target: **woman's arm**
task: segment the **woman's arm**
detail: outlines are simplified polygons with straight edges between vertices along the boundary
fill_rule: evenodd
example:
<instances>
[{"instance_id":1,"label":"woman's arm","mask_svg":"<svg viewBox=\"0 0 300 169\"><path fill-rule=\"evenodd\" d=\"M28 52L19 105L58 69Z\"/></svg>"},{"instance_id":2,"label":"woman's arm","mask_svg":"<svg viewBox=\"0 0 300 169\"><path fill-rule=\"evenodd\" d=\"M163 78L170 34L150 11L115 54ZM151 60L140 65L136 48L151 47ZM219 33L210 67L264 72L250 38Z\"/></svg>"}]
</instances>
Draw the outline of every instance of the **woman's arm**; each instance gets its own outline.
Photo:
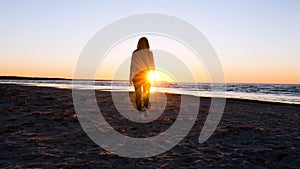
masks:
<instances>
[{"instance_id":1,"label":"woman's arm","mask_svg":"<svg viewBox=\"0 0 300 169\"><path fill-rule=\"evenodd\" d=\"M131 85L132 83L134 72L135 63L134 58L134 54L132 54L131 61L130 70L129 77L129 81Z\"/></svg>"}]
</instances>

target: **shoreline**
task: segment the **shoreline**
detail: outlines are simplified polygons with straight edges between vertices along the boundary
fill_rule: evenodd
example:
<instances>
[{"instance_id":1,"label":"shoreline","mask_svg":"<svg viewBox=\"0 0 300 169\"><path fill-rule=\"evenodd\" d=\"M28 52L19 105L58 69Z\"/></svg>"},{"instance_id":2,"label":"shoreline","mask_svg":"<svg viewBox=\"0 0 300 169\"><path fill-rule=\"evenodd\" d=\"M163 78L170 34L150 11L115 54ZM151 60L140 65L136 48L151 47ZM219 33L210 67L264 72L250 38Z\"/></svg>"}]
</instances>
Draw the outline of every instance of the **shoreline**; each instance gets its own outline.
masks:
<instances>
[{"instance_id":1,"label":"shoreline","mask_svg":"<svg viewBox=\"0 0 300 169\"><path fill-rule=\"evenodd\" d=\"M204 144L199 144L198 138L208 113L210 105L210 98L200 98L200 105L197 118L188 135L177 145L166 152L156 156L138 159L122 157L113 154L96 145L85 133L79 123L72 101L72 90L55 88L13 85L0 85L0 106L1 112L0 117L1 123L0 131L1 135L0 150L0 166L4 168L52 167L67 168L77 168L110 167L119 168L125 167L154 168L172 168L176 167L193 168L257 168L261 167L270 168L297 168L300 164L300 133L299 118L300 106L296 105L234 99L226 99L225 109L221 121L213 134ZM156 135L169 128L177 117L179 101L179 95L165 94L169 100L163 114L155 121L145 124L130 122L119 115L114 106L110 92L96 91L96 95L99 106L103 108L101 112L113 128L122 134L133 137L147 137Z\"/></svg>"},{"instance_id":2,"label":"shoreline","mask_svg":"<svg viewBox=\"0 0 300 169\"><path fill-rule=\"evenodd\" d=\"M274 101L260 100L251 99L237 98L233 98L227 97L229 98L225 98L226 100L227 101L238 101L251 102L260 103L265 104L263 103L272 104L284 104L291 105L300 106L300 102L299 104L295 103L287 102ZM0 86L3 85L12 85L28 87L48 88L50 88L62 90L72 90L72 88L62 88L46 86L26 85L28 84L1 84L0 82ZM168 92L157 92L155 93L167 94L176 95L191 96L196 97L202 99L211 99L212 97L204 96L198 96L185 94L181 94ZM91 90L107 92L127 92L132 93L132 91L109 91L106 89L77 89L80 90ZM223 98L225 97L213 97L214 98L225 99Z\"/></svg>"}]
</instances>

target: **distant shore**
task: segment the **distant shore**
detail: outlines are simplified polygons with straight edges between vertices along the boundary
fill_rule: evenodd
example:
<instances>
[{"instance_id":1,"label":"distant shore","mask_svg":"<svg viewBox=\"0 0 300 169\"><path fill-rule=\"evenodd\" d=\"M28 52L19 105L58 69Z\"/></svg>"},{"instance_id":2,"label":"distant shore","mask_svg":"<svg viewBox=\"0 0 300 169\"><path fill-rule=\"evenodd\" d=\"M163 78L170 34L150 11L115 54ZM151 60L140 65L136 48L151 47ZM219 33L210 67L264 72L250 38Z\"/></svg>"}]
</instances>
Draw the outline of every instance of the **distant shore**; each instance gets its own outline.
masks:
<instances>
[{"instance_id":1,"label":"distant shore","mask_svg":"<svg viewBox=\"0 0 300 169\"><path fill-rule=\"evenodd\" d=\"M0 76L0 79L15 80L71 80L73 79L60 78L56 78L40 77L31 77L15 76Z\"/></svg>"},{"instance_id":2,"label":"distant shore","mask_svg":"<svg viewBox=\"0 0 300 169\"><path fill-rule=\"evenodd\" d=\"M0 76L0 80L74 80L74 79L62 78L58 78L42 77L31 77L15 76ZM95 81L112 81L112 80L100 79L95 79ZM92 79L90 79L76 79L77 80L88 81ZM115 81L126 81L124 80L114 80Z\"/></svg>"},{"instance_id":3,"label":"distant shore","mask_svg":"<svg viewBox=\"0 0 300 169\"><path fill-rule=\"evenodd\" d=\"M71 90L46 87L23 86L10 84L0 84L0 116L1 124L0 168L6 168L53 167L64 168L122 168L126 167L133 168L173 168L177 167L192 168L296 168L300 165L300 121L299 116L300 106L288 104L241 100L237 99L227 99L224 113L220 123L212 137L202 144L198 144L198 137L207 115L210 105L210 98L201 98L197 120L190 132L180 143L167 152L153 157L137 159L126 158L115 155L99 147L88 137L79 124L73 105ZM111 92L96 91L97 100L103 114L114 129L125 135L133 137L141 137L154 136L167 129L173 123L177 116L180 103L179 95L173 94L166 94L168 101L163 114L156 120L143 126L139 123L130 122L120 115L115 107L111 97Z\"/></svg>"}]
</instances>

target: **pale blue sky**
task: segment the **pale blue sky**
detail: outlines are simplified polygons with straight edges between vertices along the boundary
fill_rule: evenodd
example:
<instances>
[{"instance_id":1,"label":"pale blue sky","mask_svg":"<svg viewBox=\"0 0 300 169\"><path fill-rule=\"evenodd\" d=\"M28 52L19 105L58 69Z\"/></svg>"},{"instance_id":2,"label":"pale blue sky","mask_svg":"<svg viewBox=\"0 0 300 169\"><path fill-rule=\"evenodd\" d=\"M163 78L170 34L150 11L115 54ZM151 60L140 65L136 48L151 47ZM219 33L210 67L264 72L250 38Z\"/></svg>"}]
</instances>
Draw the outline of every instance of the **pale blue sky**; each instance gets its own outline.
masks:
<instances>
[{"instance_id":1,"label":"pale blue sky","mask_svg":"<svg viewBox=\"0 0 300 169\"><path fill-rule=\"evenodd\" d=\"M213 45L223 65L226 78L228 82L286 83L300 83L300 70L299 66L300 60L300 1L284 0L248 0L242 1L238 0L200 1L196 0L192 1L167 0L153 1L105 1L43 0L26 0L22 1L14 0L0 0L0 75L40 76L61 77L71 77L75 66L76 60L87 41L98 31L106 25L114 21L130 15L148 12L162 13L172 15L185 20L199 29Z\"/></svg>"}]
</instances>

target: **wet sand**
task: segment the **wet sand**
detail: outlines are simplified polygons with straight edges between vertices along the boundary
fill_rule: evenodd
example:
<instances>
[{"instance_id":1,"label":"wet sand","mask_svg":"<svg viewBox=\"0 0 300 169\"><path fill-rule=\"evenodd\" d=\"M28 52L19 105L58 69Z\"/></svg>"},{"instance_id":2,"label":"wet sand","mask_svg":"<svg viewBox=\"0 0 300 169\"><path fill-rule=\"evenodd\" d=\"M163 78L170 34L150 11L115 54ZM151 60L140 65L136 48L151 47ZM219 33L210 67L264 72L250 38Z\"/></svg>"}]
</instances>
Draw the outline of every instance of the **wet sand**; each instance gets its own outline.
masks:
<instances>
[{"instance_id":1,"label":"wet sand","mask_svg":"<svg viewBox=\"0 0 300 169\"><path fill-rule=\"evenodd\" d=\"M167 152L153 157L143 158L128 158L115 155L103 149L93 142L81 128L74 109L71 90L42 87L11 85L0 85L0 145L0 168L298 168L300 164L300 120L299 116L300 106L296 105L232 99L227 99L224 114L218 127L212 136L203 144L198 143L199 134L207 116L210 104L210 98L201 98L200 107L197 119L189 134L177 145ZM157 119L151 123L143 124L132 122L119 115L112 101L111 92L97 91L96 94L99 106L102 110L103 115L113 128L123 134L132 137L145 137L154 136L169 128L177 117L180 103L180 95L166 94L168 101L164 113Z\"/></svg>"}]
</instances>

